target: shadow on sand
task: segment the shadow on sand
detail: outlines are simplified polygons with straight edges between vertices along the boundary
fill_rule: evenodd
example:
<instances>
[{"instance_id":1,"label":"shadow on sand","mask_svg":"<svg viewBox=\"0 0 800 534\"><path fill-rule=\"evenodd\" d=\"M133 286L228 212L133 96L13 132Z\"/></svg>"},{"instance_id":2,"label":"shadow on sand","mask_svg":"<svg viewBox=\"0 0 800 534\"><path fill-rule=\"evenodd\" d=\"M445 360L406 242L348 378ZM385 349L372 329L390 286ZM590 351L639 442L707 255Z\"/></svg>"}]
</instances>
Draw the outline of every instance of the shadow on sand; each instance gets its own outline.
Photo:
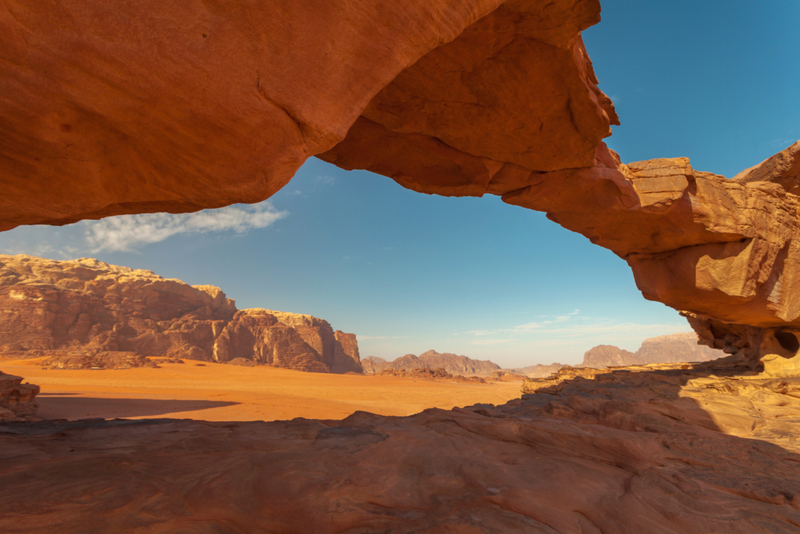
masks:
<instances>
[{"instance_id":1,"label":"shadow on sand","mask_svg":"<svg viewBox=\"0 0 800 534\"><path fill-rule=\"evenodd\" d=\"M39 407L37 415L44 419L62 419L75 420L97 418L110 419L166 415L231 406L240 403L232 402L197 400L151 399L110 398L82 397L72 393L60 393L56 394L40 394L37 398L37 403Z\"/></svg>"}]
</instances>

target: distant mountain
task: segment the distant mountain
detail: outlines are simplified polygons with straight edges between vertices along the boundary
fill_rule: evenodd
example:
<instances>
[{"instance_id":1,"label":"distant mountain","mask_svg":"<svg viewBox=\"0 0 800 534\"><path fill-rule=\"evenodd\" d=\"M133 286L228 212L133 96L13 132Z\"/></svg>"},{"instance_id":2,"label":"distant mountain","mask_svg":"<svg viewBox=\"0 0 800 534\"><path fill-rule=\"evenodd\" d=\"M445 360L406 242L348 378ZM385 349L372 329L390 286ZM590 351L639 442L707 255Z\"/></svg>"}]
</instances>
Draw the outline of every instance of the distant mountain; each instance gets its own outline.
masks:
<instances>
[{"instance_id":1,"label":"distant mountain","mask_svg":"<svg viewBox=\"0 0 800 534\"><path fill-rule=\"evenodd\" d=\"M598 345L585 353L583 361L580 367L603 368L611 366L618 366L635 365L641 363L636 353L633 353L615 346L607 345ZM661 362L650 362L653 363L663 363Z\"/></svg>"},{"instance_id":2,"label":"distant mountain","mask_svg":"<svg viewBox=\"0 0 800 534\"><path fill-rule=\"evenodd\" d=\"M591 349L585 353L583 362L579 367L604 368L614 366L643 365L647 364L664 363L699 362L713 360L725 356L723 351L697 344L697 335L693 333L679 333L646 339L635 353L609 345L600 345Z\"/></svg>"},{"instance_id":3,"label":"distant mountain","mask_svg":"<svg viewBox=\"0 0 800 534\"><path fill-rule=\"evenodd\" d=\"M697 344L697 335L693 333L678 333L646 339L635 353L609 345L599 345L591 349L584 354L583 362L575 367L583 367L601 369L609 367L618 367L662 363L698 362L713 360L725 356L723 351ZM517 373L523 374L531 378L541 378L554 373L567 365L557 363L547 365L540 364L509 370Z\"/></svg>"},{"instance_id":4,"label":"distant mountain","mask_svg":"<svg viewBox=\"0 0 800 534\"><path fill-rule=\"evenodd\" d=\"M389 362L384 359L372 356L361 359L361 364L365 374L377 374L388 369L408 371L421 368L438 369L443 369L448 373L455 375L470 376L486 376L500 369L499 365L487 360L475 360L462 355L458 355L450 353L438 353L432 349L420 355L408 354Z\"/></svg>"},{"instance_id":5,"label":"distant mountain","mask_svg":"<svg viewBox=\"0 0 800 534\"><path fill-rule=\"evenodd\" d=\"M538 364L520 368L510 369L512 372L524 375L530 378L539 378L547 376L557 372L557 371L566 366L563 364L557 363L553 363L549 365Z\"/></svg>"}]
</instances>

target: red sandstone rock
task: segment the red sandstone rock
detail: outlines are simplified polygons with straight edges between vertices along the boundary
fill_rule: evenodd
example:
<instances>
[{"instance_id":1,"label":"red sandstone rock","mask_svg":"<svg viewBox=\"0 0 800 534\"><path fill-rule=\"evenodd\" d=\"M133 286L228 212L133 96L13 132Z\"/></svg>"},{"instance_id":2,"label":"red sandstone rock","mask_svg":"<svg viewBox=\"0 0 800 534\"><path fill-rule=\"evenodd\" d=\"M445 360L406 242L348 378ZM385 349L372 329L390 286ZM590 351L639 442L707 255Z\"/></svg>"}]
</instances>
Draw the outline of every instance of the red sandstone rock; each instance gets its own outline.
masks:
<instances>
[{"instance_id":1,"label":"red sandstone rock","mask_svg":"<svg viewBox=\"0 0 800 534\"><path fill-rule=\"evenodd\" d=\"M81 0L49 5L11 0L0 8L0 59L5 66L0 77L0 121L3 125L0 165L4 193L0 199L0 230L33 223L56 224L117 214L163 211L182 212L266 199L285 184L307 157L327 150L341 140L372 98L401 72L429 51L456 38L467 27L496 8L502 0L375 2L360 0L306 3L284 0L262 3L206 3L193 1L177 4L146 0L109 9L105 2Z\"/></svg>"},{"instance_id":2,"label":"red sandstone rock","mask_svg":"<svg viewBox=\"0 0 800 534\"><path fill-rule=\"evenodd\" d=\"M361 372L355 335L335 332L326 321L305 315L263 310L236 310L235 303L215 286L190 286L178 280L166 280L149 271L113 266L91 259L55 261L26 256L0 256L0 356L23 358L51 356L44 364L51 368L124 368L149 364L146 356L226 362L240 357L259 363L317 372Z\"/></svg>"},{"instance_id":3,"label":"red sandstone rock","mask_svg":"<svg viewBox=\"0 0 800 534\"><path fill-rule=\"evenodd\" d=\"M0 371L0 423L11 421L22 421L35 417L38 406L35 402L35 397L40 393L40 386L29 384L22 384L22 377L7 374Z\"/></svg>"},{"instance_id":4,"label":"red sandstone rock","mask_svg":"<svg viewBox=\"0 0 800 534\"><path fill-rule=\"evenodd\" d=\"M614 371L570 370L576 378L529 383L531 394L502 406L479 405L447 411L434 409L409 417L385 417L359 412L341 421L296 420L267 423L214 423L198 421L100 421L13 423L0 431L0 531L17 534L45 532L73 533L116 532L310 532L322 534L349 532L484 532L750 534L794 534L800 521L800 451L795 420L800 414L800 384L797 379L766 379L747 374L747 368L720 361Z\"/></svg>"}]
</instances>

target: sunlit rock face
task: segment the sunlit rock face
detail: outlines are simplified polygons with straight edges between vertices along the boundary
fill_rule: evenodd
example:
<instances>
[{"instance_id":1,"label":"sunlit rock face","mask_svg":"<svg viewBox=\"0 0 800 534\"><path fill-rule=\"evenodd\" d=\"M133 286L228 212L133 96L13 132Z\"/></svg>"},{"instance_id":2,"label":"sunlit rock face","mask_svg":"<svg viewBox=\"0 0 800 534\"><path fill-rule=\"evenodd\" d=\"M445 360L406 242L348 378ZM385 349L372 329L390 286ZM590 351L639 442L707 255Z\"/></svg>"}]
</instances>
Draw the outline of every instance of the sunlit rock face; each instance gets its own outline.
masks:
<instances>
[{"instance_id":1,"label":"sunlit rock face","mask_svg":"<svg viewBox=\"0 0 800 534\"><path fill-rule=\"evenodd\" d=\"M234 302L215 286L191 286L179 280L165 279L151 272L110 265L93 259L56 261L21 255L15 256L0 255L0 357L27 358L50 356L42 364L51 368L123 368L147 365L147 355L226 362L239 358L252 363L319 372L361 372L356 336L333 330L328 322L308 315L256 309L238 311Z\"/></svg>"},{"instance_id":2,"label":"sunlit rock face","mask_svg":"<svg viewBox=\"0 0 800 534\"><path fill-rule=\"evenodd\" d=\"M728 352L742 352L752 357L758 354L763 329L800 327L800 294L797 239L798 197L786 189L793 187L799 143L732 180L693 169L686 158L655 160L624 165L615 154L600 145L595 167L539 175L539 183L503 196L510 203L547 212L550 219L589 238L592 242L610 249L627 261L644 296L685 312L705 343Z\"/></svg>"},{"instance_id":3,"label":"sunlit rock face","mask_svg":"<svg viewBox=\"0 0 800 534\"><path fill-rule=\"evenodd\" d=\"M327 321L306 315L259 309L248 309L237 312L213 344L213 360L223 363L239 358L249 360L257 364L268 365L313 372L362 373L355 335L333 330Z\"/></svg>"}]
</instances>

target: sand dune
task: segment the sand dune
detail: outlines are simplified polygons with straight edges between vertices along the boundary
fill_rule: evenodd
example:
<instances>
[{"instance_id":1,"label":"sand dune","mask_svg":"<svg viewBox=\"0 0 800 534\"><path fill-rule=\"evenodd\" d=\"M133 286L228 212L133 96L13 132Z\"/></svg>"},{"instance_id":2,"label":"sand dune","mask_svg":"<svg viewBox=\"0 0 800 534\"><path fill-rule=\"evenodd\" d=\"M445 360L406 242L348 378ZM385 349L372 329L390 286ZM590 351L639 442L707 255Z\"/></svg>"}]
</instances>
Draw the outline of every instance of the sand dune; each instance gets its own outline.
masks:
<instances>
[{"instance_id":1,"label":"sand dune","mask_svg":"<svg viewBox=\"0 0 800 534\"><path fill-rule=\"evenodd\" d=\"M160 368L140 368L121 370L43 370L38 360L0 360L0 370L25 377L27 381L41 386L38 415L43 418L81 419L88 418L183 418L212 421L284 420L299 417L323 419L341 419L359 410L383 415L406 416L434 407L446 409L480 403L502 404L520 395L520 382L472 384L382 376L342 375L312 373L268 367L249 368L219 364L188 361L184 364L162 363Z\"/></svg>"}]
</instances>

